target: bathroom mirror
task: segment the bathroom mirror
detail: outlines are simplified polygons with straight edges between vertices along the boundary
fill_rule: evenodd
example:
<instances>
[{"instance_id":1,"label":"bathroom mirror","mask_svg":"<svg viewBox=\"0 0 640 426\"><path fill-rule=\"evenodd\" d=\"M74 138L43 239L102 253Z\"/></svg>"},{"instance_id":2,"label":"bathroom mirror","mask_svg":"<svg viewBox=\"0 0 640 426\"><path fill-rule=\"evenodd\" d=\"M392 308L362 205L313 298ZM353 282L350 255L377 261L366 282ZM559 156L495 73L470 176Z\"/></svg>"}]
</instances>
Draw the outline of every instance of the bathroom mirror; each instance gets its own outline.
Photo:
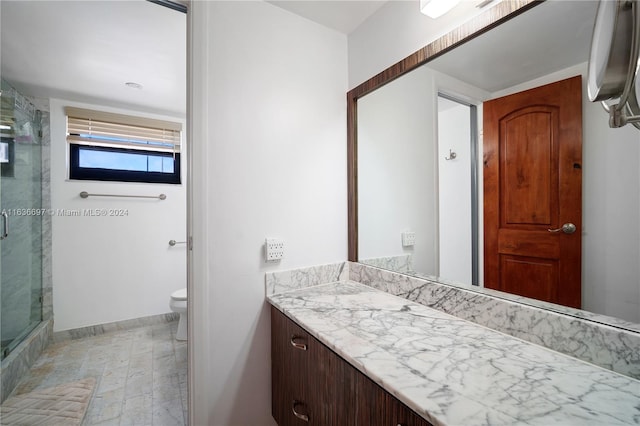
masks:
<instances>
[{"instance_id":1,"label":"bathroom mirror","mask_svg":"<svg viewBox=\"0 0 640 426\"><path fill-rule=\"evenodd\" d=\"M504 2L350 91L348 95L349 159L349 260L476 290L484 285L483 172L483 104L487 101L577 76L582 76L582 161L573 165L582 170L582 209L577 236L582 237L581 292L581 310L496 292L496 296L581 317L588 317L620 327L640 331L640 272L637 267L640 256L640 173L640 137L633 125L611 130L600 104L588 102L586 86L591 39L598 1ZM466 152L439 143L448 120L457 128L475 121L477 132L463 136ZM464 163L465 174L461 184L470 195L453 186L445 187L448 168ZM440 227L445 220L462 212L468 213L463 219L450 221L449 230ZM462 111L462 118L450 119L452 104ZM442 210L452 197L458 209ZM465 228L466 236L448 237ZM455 276L443 272L460 270L466 273ZM451 245L451 241L463 241L463 247Z\"/></svg>"}]
</instances>

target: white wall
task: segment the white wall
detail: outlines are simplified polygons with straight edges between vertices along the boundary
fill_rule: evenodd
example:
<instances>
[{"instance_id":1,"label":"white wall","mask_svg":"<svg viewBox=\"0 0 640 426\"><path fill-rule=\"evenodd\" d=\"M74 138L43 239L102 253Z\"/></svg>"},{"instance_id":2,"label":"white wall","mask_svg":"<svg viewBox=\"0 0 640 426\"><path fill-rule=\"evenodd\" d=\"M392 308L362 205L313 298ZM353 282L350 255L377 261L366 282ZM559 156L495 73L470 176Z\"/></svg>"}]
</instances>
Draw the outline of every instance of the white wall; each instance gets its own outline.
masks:
<instances>
[{"instance_id":1,"label":"white wall","mask_svg":"<svg viewBox=\"0 0 640 426\"><path fill-rule=\"evenodd\" d=\"M270 338L269 309L265 300L264 275L265 271L341 261L347 259L346 128L347 55L346 37L264 2L192 2L192 31L195 36L193 48L193 185L192 224L194 231L193 276L191 336L192 397L196 406L192 423L196 425L272 425L270 382ZM265 237L282 237L285 242L285 257L279 265L265 265L262 252Z\"/></svg>"},{"instance_id":2,"label":"white wall","mask_svg":"<svg viewBox=\"0 0 640 426\"><path fill-rule=\"evenodd\" d=\"M471 116L470 107L439 97L438 102L438 193L439 201L438 205L439 245L440 276L458 282L468 284L472 282L472 223L471 140ZM449 150L457 154L455 159L450 158Z\"/></svg>"},{"instance_id":3,"label":"white wall","mask_svg":"<svg viewBox=\"0 0 640 426\"><path fill-rule=\"evenodd\" d=\"M437 151L433 120L426 118L436 116L431 71L423 67L358 100L358 218L359 257L363 259L412 254L414 271L434 275L438 274L437 247ZM416 235L415 247L403 248L401 242L401 233L405 231L413 231Z\"/></svg>"},{"instance_id":4,"label":"white wall","mask_svg":"<svg viewBox=\"0 0 640 426\"><path fill-rule=\"evenodd\" d=\"M54 331L71 329L171 312L168 305L171 292L186 286L186 250L184 245L169 247L169 239L184 241L186 236L186 186L183 181L186 174L184 155L182 170L183 184L179 185L68 180L65 106L71 106L184 122L180 119L57 99L50 99L51 123L51 192L52 208L81 212L85 209L124 209L128 215L117 217L67 216L57 213L52 217L53 291ZM92 193L154 195L164 193L168 197L165 201L127 198L79 198L80 191Z\"/></svg>"}]
</instances>

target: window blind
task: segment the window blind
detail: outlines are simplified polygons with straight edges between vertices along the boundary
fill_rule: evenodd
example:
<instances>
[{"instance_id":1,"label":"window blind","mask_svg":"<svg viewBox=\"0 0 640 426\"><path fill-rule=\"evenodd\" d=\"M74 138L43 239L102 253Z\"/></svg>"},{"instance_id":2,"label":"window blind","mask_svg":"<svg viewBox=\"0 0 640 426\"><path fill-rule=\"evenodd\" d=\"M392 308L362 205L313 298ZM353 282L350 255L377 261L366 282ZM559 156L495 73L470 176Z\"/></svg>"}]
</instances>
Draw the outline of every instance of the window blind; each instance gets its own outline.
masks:
<instances>
[{"instance_id":1,"label":"window blind","mask_svg":"<svg viewBox=\"0 0 640 426\"><path fill-rule=\"evenodd\" d=\"M180 152L182 124L166 121L70 107L66 107L65 112L67 116L67 142L74 144L129 149L176 153Z\"/></svg>"}]
</instances>

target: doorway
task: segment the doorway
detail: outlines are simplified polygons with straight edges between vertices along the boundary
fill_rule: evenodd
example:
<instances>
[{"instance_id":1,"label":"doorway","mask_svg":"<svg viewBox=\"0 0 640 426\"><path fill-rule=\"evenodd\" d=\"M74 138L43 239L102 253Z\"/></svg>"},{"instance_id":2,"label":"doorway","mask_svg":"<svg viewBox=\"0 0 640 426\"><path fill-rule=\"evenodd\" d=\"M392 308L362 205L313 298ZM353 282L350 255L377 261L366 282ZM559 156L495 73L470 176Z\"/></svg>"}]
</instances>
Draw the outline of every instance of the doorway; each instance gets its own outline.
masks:
<instances>
[{"instance_id":1,"label":"doorway","mask_svg":"<svg viewBox=\"0 0 640 426\"><path fill-rule=\"evenodd\" d=\"M478 204L477 152L478 148L477 127L477 107L450 95L438 93L438 109L438 196L439 276L458 282L479 285L478 274Z\"/></svg>"},{"instance_id":2,"label":"doorway","mask_svg":"<svg viewBox=\"0 0 640 426\"><path fill-rule=\"evenodd\" d=\"M124 420L125 411L136 416L142 408L152 416L154 405L175 407L157 423L186 424L187 388L187 343L175 340L177 316L169 307L171 293L187 286L186 244L171 245L169 240L186 241L186 170L182 168L183 184L159 187L155 184L71 180L65 167L69 159L65 121L65 107L69 106L145 118L181 122L186 129L186 84L170 72L177 68L186 81L186 14L151 2L122 2L96 1L90 2L2 2L2 76L49 116L42 133L50 135L51 144L34 145L43 150L43 162L51 167L41 170L47 194L52 194L51 205L43 204L37 211L46 213L42 220L52 222L53 238L43 238L43 281L53 283L43 288L43 317L55 317L54 333L36 341L40 349L51 341L51 349L69 353L63 356L41 357L29 376L6 373L4 361L2 376L25 379L15 390L24 392L57 385L56 379L72 381L88 375L96 379L93 402L87 413L88 422ZM20 369L36 360L35 350L18 348L9 357L24 351L28 360L18 358ZM81 197L83 192L119 197ZM177 98L170 98L165 89L176 89ZM2 189L13 181L2 175ZM152 399L142 397L148 391L157 393ZM3 396L11 394L3 382ZM25 154L18 152L21 163L25 163ZM38 245L34 239L31 249L35 252ZM186 165L187 148L181 164ZM188 135L182 134L183 147ZM155 63L151 72L145 67ZM71 373L67 380L61 372ZM140 46L141 38L149 44ZM167 53L176 43L177 49Z\"/></svg>"}]
</instances>

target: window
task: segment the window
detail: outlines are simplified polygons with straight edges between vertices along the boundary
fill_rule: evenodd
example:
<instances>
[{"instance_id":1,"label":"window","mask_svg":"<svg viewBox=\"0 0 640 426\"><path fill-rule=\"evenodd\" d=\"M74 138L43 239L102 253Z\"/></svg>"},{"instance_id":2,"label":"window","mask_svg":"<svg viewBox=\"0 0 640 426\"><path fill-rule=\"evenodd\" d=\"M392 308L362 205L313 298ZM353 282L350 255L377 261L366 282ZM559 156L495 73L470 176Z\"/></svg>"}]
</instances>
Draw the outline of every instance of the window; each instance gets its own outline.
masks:
<instances>
[{"instance_id":1,"label":"window","mask_svg":"<svg viewBox=\"0 0 640 426\"><path fill-rule=\"evenodd\" d=\"M180 184L180 154L181 124L159 120L67 107L65 111L67 116L67 141L69 145L70 166L69 179Z\"/></svg>"}]
</instances>

